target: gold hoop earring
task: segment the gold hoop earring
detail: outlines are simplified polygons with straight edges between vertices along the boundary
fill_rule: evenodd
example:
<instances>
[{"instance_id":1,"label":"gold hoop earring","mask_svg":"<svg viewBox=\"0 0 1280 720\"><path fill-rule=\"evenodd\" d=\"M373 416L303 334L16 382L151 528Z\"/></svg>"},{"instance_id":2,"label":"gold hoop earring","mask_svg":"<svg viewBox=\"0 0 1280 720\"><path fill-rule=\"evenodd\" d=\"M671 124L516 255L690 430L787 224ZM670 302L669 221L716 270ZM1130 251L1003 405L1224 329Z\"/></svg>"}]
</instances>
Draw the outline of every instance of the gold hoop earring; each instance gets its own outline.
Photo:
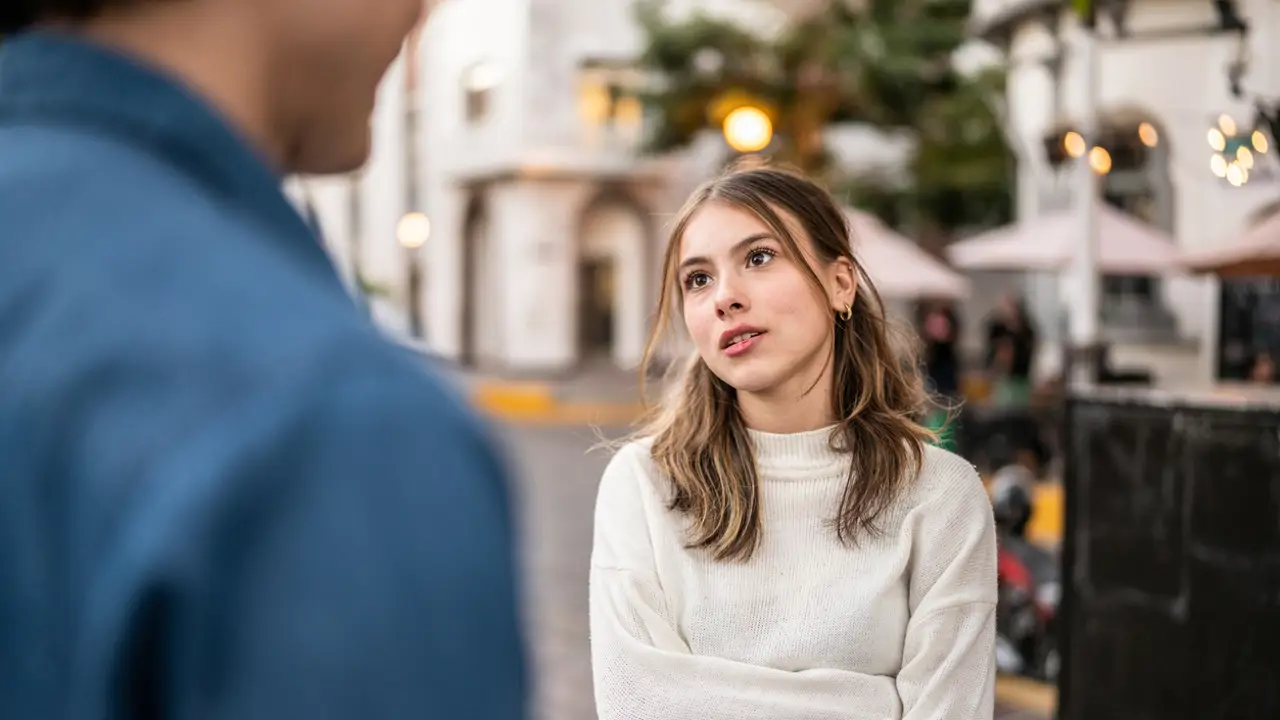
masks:
<instances>
[{"instance_id":1,"label":"gold hoop earring","mask_svg":"<svg viewBox=\"0 0 1280 720\"><path fill-rule=\"evenodd\" d=\"M851 304L846 303L844 310L839 313L839 317L844 321L849 321L852 317Z\"/></svg>"}]
</instances>

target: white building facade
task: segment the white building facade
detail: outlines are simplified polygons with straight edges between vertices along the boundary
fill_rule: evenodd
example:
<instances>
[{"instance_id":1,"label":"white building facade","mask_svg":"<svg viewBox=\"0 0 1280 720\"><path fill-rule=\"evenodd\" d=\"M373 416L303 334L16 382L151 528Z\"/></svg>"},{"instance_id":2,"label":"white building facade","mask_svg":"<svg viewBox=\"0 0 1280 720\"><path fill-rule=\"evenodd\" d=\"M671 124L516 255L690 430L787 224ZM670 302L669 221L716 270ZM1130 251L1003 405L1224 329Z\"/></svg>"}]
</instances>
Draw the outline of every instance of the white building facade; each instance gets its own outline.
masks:
<instances>
[{"instance_id":1,"label":"white building facade","mask_svg":"<svg viewBox=\"0 0 1280 720\"><path fill-rule=\"evenodd\" d=\"M1102 181L1104 199L1173 234L1187 248L1225 242L1277 196L1277 157L1269 136L1253 143L1253 131L1258 128L1255 100L1280 100L1280 51L1273 48L1280 31L1280 5L1270 0L1237 0L1223 4L1207 0L1132 0L1100 4L1096 101L1101 142L1111 147L1114 164ZM1050 162L1051 152L1077 118L1086 86L1076 43L1080 24L1069 3L1044 0L974 0L974 29L1001 48L1007 65L1008 125L1018 162L1017 212L1021 220L1072 203L1070 177ZM1218 286L1212 278L1104 278L1103 331L1112 341L1151 343L1198 342L1203 363L1210 364L1216 341ZM1033 313L1054 341L1061 341L1061 308L1072 289L1066 281L1044 278L1028 281ZM1236 11L1250 25L1249 33L1223 32L1222 6ZM1214 154L1233 159L1239 145L1249 148L1249 167L1230 170ZM1230 75L1237 77L1239 94L1233 91Z\"/></svg>"},{"instance_id":2,"label":"white building facade","mask_svg":"<svg viewBox=\"0 0 1280 720\"><path fill-rule=\"evenodd\" d=\"M432 0L427 21L385 78L373 120L374 153L367 167L353 177L293 180L289 190L313 211L337 265L353 288L363 288L374 316L395 334L417 334L437 354L489 372L561 374L595 362L629 368L638 362L653 318L666 223L688 192L728 156L722 139L713 134L686 153L662 159L637 157L644 121L632 59L642 44L630 0ZM1275 150L1258 155L1247 182L1237 187L1211 168L1210 132L1227 116L1244 139L1255 129L1254 99L1280 100L1280 53L1270 42L1280 33L1280 5L1270 0L1236 0L1234 5L1251 26L1248 35L1208 32L1221 22L1214 0L1133 0L1102 5L1118 10L1101 13L1097 105L1104 135L1120 143L1156 137L1134 160L1117 151L1103 187L1107 200L1169 231L1187 248L1225 241L1276 196ZM1018 158L1017 213L1022 220L1071 203L1069 176L1055 167L1046 148L1061 140L1081 102L1082 79L1073 41L1077 25L1069 3L1049 0L974 0L973 27L1000 50L1007 65L1009 138ZM1218 284L1211 279L1175 278L1116 278L1105 280L1103 332L1122 343L1197 343L1207 362L1215 343ZM1032 311L1051 346L1061 340L1063 302L1072 288L1057 278L1025 280ZM842 127L832 149L850 162L893 166L909 147ZM753 0L687 0L672 3L676 12L700 7L762 27L778 27L777 3ZM411 211L429 216L432 231L423 246L408 250L397 241L397 224ZM1235 65L1242 95L1233 94L1227 73ZM984 312L990 297L968 304L969 314Z\"/></svg>"},{"instance_id":3,"label":"white building facade","mask_svg":"<svg viewBox=\"0 0 1280 720\"><path fill-rule=\"evenodd\" d=\"M331 179L300 179L290 183L293 195L313 208L333 256L352 286L365 289L376 318L395 333L410 334L416 325L433 352L488 371L541 373L570 371L597 358L628 368L639 363L656 298L658 258L662 248L662 220L687 188L673 163L636 158L643 120L631 60L640 45L628 0L449 0L431 5L426 24L385 78L373 120L374 154L359 176ZM397 224L409 212L421 212L431 220L431 235L421 248L409 251L397 242Z\"/></svg>"},{"instance_id":4,"label":"white building facade","mask_svg":"<svg viewBox=\"0 0 1280 720\"><path fill-rule=\"evenodd\" d=\"M374 154L357 177L292 180L289 191L313 211L335 261L353 288L364 287L375 318L398 335L420 333L430 351L486 372L539 375L568 373L593 363L632 369L640 362L656 305L666 225L687 194L731 155L722 138L713 132L687 151L665 158L640 157L645 118L637 95L643 79L632 66L642 42L631 0L447 0L431 4L427 21L385 78L373 120ZM667 4L674 14L701 9L760 27L778 28L786 15L765 0L688 0ZM422 247L408 251L397 242L397 224L412 211L427 215L432 232ZM905 148L864 134L852 140L868 157L898 161Z\"/></svg>"}]
</instances>

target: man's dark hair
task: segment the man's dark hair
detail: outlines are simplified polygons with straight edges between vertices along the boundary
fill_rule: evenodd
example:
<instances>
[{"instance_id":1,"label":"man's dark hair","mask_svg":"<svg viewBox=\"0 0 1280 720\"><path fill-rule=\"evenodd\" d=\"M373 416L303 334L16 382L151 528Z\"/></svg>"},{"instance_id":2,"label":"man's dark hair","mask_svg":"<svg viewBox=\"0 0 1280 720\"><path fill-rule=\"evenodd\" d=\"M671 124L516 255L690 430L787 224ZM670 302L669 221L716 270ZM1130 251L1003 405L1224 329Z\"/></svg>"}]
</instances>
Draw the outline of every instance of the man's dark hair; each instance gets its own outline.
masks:
<instances>
[{"instance_id":1,"label":"man's dark hair","mask_svg":"<svg viewBox=\"0 0 1280 720\"><path fill-rule=\"evenodd\" d=\"M90 18L108 7L132 3L135 0L0 0L0 37L27 29L39 22L52 19L79 20Z\"/></svg>"}]
</instances>

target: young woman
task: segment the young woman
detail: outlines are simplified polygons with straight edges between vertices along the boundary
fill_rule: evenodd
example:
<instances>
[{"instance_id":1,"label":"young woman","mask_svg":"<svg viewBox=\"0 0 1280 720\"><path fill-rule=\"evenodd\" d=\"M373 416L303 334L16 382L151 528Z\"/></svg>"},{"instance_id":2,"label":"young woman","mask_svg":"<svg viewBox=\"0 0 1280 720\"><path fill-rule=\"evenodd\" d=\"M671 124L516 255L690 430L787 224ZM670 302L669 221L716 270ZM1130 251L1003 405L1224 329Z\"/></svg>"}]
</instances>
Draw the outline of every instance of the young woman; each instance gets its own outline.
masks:
<instances>
[{"instance_id":1,"label":"young woman","mask_svg":"<svg viewBox=\"0 0 1280 720\"><path fill-rule=\"evenodd\" d=\"M659 317L680 315L696 349L673 393L636 440L620 449L604 473L597 502L590 593L595 692L600 720L988 720L993 716L996 554L992 506L971 464L934 446L917 419L925 399L914 364L891 342L881 302L856 260L844 216L827 193L806 179L777 169L757 168L724 175L697 190L675 221L665 260ZM665 328L663 321L650 339L648 358Z\"/></svg>"}]
</instances>

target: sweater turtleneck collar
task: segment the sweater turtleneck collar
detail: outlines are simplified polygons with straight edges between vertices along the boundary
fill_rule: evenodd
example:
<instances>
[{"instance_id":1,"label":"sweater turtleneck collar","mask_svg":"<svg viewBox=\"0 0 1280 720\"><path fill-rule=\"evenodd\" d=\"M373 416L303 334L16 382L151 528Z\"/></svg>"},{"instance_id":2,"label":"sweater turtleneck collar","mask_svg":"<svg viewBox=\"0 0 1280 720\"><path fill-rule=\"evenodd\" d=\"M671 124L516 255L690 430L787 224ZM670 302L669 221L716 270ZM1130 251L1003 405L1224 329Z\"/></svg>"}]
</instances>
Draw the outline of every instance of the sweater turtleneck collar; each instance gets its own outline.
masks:
<instances>
[{"instance_id":1,"label":"sweater turtleneck collar","mask_svg":"<svg viewBox=\"0 0 1280 720\"><path fill-rule=\"evenodd\" d=\"M830 442L833 431L839 426L832 425L816 430L784 434L770 433L747 429L754 448L757 467L762 474L770 478L815 478L828 475L844 475L848 470L849 454L831 449Z\"/></svg>"}]
</instances>

